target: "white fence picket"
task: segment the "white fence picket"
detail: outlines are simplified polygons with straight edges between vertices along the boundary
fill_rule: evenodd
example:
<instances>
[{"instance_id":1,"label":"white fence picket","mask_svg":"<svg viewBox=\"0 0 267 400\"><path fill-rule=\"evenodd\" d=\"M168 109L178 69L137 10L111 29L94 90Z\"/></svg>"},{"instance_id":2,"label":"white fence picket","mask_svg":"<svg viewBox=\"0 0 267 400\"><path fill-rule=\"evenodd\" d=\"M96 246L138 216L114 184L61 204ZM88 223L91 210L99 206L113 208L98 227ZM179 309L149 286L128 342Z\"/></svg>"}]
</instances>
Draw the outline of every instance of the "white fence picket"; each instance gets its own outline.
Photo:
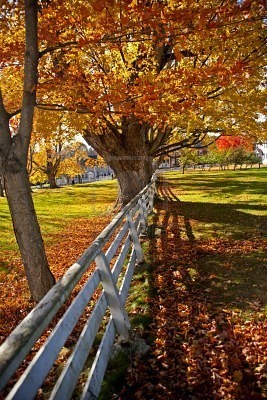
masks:
<instances>
[{"instance_id":1,"label":"white fence picket","mask_svg":"<svg viewBox=\"0 0 267 400\"><path fill-rule=\"evenodd\" d=\"M41 347L7 396L7 400L34 399L37 392L45 380L64 345L100 284L104 289L85 324L75 346L50 394L50 399L70 399L94 342L97 333L109 306L111 316L83 391L81 399L94 399L98 396L116 334L120 334L123 340L128 340L130 326L125 308L125 304L129 290L135 264L143 261L143 254L139 239L140 232L145 230L148 213L152 211L155 188L155 181L153 181L139 193L127 206L122 209L76 262L69 269L63 277L47 294L42 300L17 327L0 347L0 389L4 388L12 376L36 343L79 281L89 269L93 272L59 321L46 341ZM116 287L118 279L122 273L122 277L120 291ZM103 248L111 239L112 241L104 255ZM130 252L127 267L123 269L124 263ZM92 270L94 261L96 261L97 269ZM113 266L112 272L109 265L111 261Z\"/></svg>"}]
</instances>

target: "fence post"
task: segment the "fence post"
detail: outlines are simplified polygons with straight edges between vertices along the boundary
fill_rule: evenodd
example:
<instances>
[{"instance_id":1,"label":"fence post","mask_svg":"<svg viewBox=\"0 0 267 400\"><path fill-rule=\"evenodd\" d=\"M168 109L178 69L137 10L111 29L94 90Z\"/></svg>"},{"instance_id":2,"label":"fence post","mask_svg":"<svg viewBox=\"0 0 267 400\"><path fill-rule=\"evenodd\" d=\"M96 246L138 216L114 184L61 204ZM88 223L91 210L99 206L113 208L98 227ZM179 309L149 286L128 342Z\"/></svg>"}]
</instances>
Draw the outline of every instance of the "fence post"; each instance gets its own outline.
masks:
<instances>
[{"instance_id":1,"label":"fence post","mask_svg":"<svg viewBox=\"0 0 267 400\"><path fill-rule=\"evenodd\" d=\"M131 238L132 238L134 248L136 253L137 260L140 264L141 263L144 261L144 257L143 253L138 237L137 231L135 227L135 224L132 218L131 213L132 212L128 212L127 215L127 221L129 226Z\"/></svg>"},{"instance_id":2,"label":"fence post","mask_svg":"<svg viewBox=\"0 0 267 400\"><path fill-rule=\"evenodd\" d=\"M142 232L145 232L146 229L147 213L145 202L145 197L143 196L138 200L140 216L141 228Z\"/></svg>"},{"instance_id":3,"label":"fence post","mask_svg":"<svg viewBox=\"0 0 267 400\"><path fill-rule=\"evenodd\" d=\"M95 259L96 264L100 274L100 278L103 286L107 302L116 327L116 329L119 334L119 341L128 342L129 340L129 334L130 324L128 318L127 312L125 310L120 297L117 287L114 282L109 264L107 258L103 252L101 251Z\"/></svg>"},{"instance_id":4,"label":"fence post","mask_svg":"<svg viewBox=\"0 0 267 400\"><path fill-rule=\"evenodd\" d=\"M152 177L151 187L150 185L149 190L149 197L148 195L149 201L149 212L152 212L153 210L154 202L154 198L155 194L157 194L156 182L156 178Z\"/></svg>"},{"instance_id":5,"label":"fence post","mask_svg":"<svg viewBox=\"0 0 267 400\"><path fill-rule=\"evenodd\" d=\"M153 210L154 190L152 185L155 183L151 183L153 184L149 187L149 196L148 194L149 202L149 212L152 212Z\"/></svg>"}]
</instances>

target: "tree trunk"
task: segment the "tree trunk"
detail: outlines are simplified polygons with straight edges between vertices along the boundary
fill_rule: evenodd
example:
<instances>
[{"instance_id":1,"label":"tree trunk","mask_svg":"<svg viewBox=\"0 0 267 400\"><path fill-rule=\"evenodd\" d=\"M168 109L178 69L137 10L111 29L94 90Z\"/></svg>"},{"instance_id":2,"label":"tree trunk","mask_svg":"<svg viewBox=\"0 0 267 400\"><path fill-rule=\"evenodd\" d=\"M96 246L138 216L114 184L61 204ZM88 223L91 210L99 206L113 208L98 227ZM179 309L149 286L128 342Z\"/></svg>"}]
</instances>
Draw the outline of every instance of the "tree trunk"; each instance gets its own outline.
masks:
<instances>
[{"instance_id":1,"label":"tree trunk","mask_svg":"<svg viewBox=\"0 0 267 400\"><path fill-rule=\"evenodd\" d=\"M49 171L48 178L50 186L50 189L53 189L58 188L56 181L56 177L54 173L54 171Z\"/></svg>"},{"instance_id":2,"label":"tree trunk","mask_svg":"<svg viewBox=\"0 0 267 400\"><path fill-rule=\"evenodd\" d=\"M54 284L55 280L49 268L42 238L33 203L27 171L24 167L18 171L5 173L5 186L6 194L12 218L15 235L18 243L30 290L33 300L39 302L43 297Z\"/></svg>"},{"instance_id":3,"label":"tree trunk","mask_svg":"<svg viewBox=\"0 0 267 400\"><path fill-rule=\"evenodd\" d=\"M0 176L0 197L4 197L4 188L3 181L3 177Z\"/></svg>"},{"instance_id":4,"label":"tree trunk","mask_svg":"<svg viewBox=\"0 0 267 400\"><path fill-rule=\"evenodd\" d=\"M116 175L119 185L119 192L118 199L119 203L125 205L135 196L147 185L151 178L153 172L152 169L152 161L147 160L144 158L134 158L133 156L129 156L119 160L110 160L109 164L114 171Z\"/></svg>"},{"instance_id":5,"label":"tree trunk","mask_svg":"<svg viewBox=\"0 0 267 400\"><path fill-rule=\"evenodd\" d=\"M118 181L120 190L117 203L125 205L145 187L151 179L153 172L153 159L150 153L150 147L146 140L146 133L147 125L143 125L133 118L124 118L122 122L123 130L119 133L112 129L105 134L99 135L86 131L83 138L101 155L114 172Z\"/></svg>"},{"instance_id":6,"label":"tree trunk","mask_svg":"<svg viewBox=\"0 0 267 400\"><path fill-rule=\"evenodd\" d=\"M58 170L57 163L58 165L57 161L55 162L51 161L51 156L49 151L47 151L47 159L46 172L50 186L50 190L51 189L59 188L58 187L56 183L56 174Z\"/></svg>"},{"instance_id":7,"label":"tree trunk","mask_svg":"<svg viewBox=\"0 0 267 400\"><path fill-rule=\"evenodd\" d=\"M53 276L49 269L41 234L33 203L27 169L28 152L30 143L33 123L34 110L36 102L36 88L38 81L38 61L39 57L38 44L38 0L24 0L25 14L25 51L23 92L22 105L20 113L21 117L17 133L12 138L9 126L9 122L11 115L6 111L3 100L2 94L0 89L0 173L4 178L5 191L9 206L15 234L19 247L29 286L32 297L37 302L42 298L53 285L55 281Z\"/></svg>"}]
</instances>

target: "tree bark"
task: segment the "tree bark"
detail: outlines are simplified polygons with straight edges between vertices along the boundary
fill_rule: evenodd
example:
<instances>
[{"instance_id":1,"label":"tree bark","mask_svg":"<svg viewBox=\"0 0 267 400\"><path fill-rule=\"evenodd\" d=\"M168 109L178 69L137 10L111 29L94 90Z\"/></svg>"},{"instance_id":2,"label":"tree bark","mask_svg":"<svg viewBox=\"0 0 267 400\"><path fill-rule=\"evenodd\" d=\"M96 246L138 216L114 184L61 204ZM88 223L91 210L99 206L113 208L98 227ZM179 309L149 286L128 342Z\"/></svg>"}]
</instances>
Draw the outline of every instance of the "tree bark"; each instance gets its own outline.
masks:
<instances>
[{"instance_id":1,"label":"tree bark","mask_svg":"<svg viewBox=\"0 0 267 400\"><path fill-rule=\"evenodd\" d=\"M55 281L53 275L49 269L39 225L33 203L27 169L27 163L28 153L32 130L34 111L36 99L36 89L38 78L37 73L38 59L39 55L38 48L38 36L37 32L38 14L38 0L25 0L25 52L24 75L23 94L20 123L17 134L12 138L10 133L9 122L11 116L5 109L1 92L0 93L0 170L4 180L6 195L9 206L16 238L18 243L30 290L33 300L37 302L41 299L53 285Z\"/></svg>"},{"instance_id":2,"label":"tree bark","mask_svg":"<svg viewBox=\"0 0 267 400\"><path fill-rule=\"evenodd\" d=\"M49 182L50 186L50 190L51 189L59 188L58 187L56 183L56 176L55 172L53 168L49 169L48 167L47 171L47 175Z\"/></svg>"},{"instance_id":3,"label":"tree bark","mask_svg":"<svg viewBox=\"0 0 267 400\"><path fill-rule=\"evenodd\" d=\"M3 181L3 177L0 176L0 197L4 197L4 188Z\"/></svg>"},{"instance_id":4,"label":"tree bark","mask_svg":"<svg viewBox=\"0 0 267 400\"><path fill-rule=\"evenodd\" d=\"M54 189L58 188L58 187L56 183L56 178L54 174L52 173L49 174L49 179L50 189Z\"/></svg>"},{"instance_id":5,"label":"tree bark","mask_svg":"<svg viewBox=\"0 0 267 400\"><path fill-rule=\"evenodd\" d=\"M84 138L90 146L94 148L114 171L119 184L119 193L117 203L125 205L147 185L153 174L153 158L150 154L150 146L146 139L146 134L147 126L138 122L133 118L124 118L122 123L123 127L122 133L110 128L110 131L100 135L97 135L89 131L85 131Z\"/></svg>"},{"instance_id":6,"label":"tree bark","mask_svg":"<svg viewBox=\"0 0 267 400\"><path fill-rule=\"evenodd\" d=\"M11 171L5 173L5 186L6 194L11 214L15 234L19 247L29 286L30 291L34 301L39 302L50 288L54 285L55 281L54 277L49 269L42 238L32 198L28 176L26 168L22 168L17 171Z\"/></svg>"},{"instance_id":7,"label":"tree bark","mask_svg":"<svg viewBox=\"0 0 267 400\"><path fill-rule=\"evenodd\" d=\"M152 167L152 162L144 156L137 156L129 155L128 157L120 158L117 160L110 160L109 164L114 171L116 175L119 185L119 189L118 202L124 205L126 204L144 188L149 182L151 178L153 172Z\"/></svg>"}]
</instances>

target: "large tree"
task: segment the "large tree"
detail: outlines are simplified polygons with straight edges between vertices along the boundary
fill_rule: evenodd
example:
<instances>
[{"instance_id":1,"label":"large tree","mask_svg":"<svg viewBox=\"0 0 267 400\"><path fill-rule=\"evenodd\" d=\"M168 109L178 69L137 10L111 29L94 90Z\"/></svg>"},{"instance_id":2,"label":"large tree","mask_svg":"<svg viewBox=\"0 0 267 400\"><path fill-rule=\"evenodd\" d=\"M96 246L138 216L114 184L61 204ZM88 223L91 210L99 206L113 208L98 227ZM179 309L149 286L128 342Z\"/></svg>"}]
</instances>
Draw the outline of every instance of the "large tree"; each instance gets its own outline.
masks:
<instances>
[{"instance_id":1,"label":"large tree","mask_svg":"<svg viewBox=\"0 0 267 400\"><path fill-rule=\"evenodd\" d=\"M260 129L255 122L259 113L264 111L262 79L266 44L264 17L264 2L253 0L238 1L234 0L164 1L157 0L121 1L98 0L86 4L80 1L62 2L56 8L51 2L43 12L42 21L49 20L52 28L56 22L61 29L48 29L46 48L43 59L44 74L42 82L45 92L43 98L41 88L38 107L71 110L88 116L84 120L84 137L90 145L94 147L114 170L119 181L122 194L122 201L126 202L147 183L153 171L152 162L154 158L176 149L198 145L209 132L224 132L251 127L249 135ZM48 85L52 70L53 83ZM61 24L57 15L61 15Z\"/></svg>"}]
</instances>

